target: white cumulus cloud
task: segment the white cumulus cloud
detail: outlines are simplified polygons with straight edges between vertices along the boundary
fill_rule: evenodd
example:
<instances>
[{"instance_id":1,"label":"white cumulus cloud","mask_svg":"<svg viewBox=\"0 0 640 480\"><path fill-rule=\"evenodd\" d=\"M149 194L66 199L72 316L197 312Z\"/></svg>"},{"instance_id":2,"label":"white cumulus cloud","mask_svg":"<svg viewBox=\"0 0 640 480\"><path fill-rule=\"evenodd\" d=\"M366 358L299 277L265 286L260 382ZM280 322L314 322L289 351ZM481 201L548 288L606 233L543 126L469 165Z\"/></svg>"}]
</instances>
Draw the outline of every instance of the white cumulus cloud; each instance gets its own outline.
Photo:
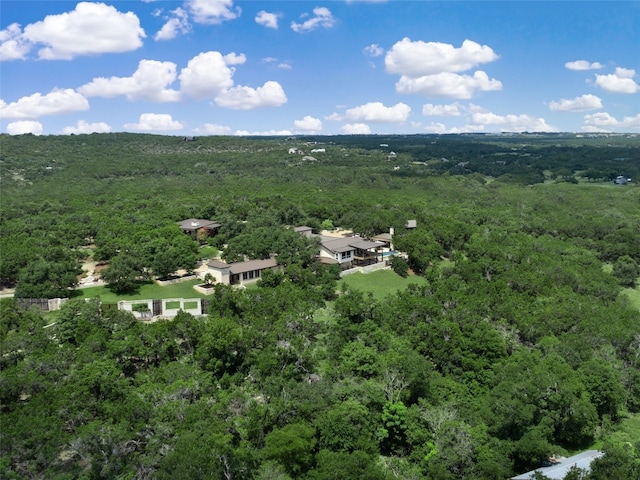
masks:
<instances>
[{"instance_id":1,"label":"white cumulus cloud","mask_svg":"<svg viewBox=\"0 0 640 480\"><path fill-rule=\"evenodd\" d=\"M36 135L40 135L43 131L43 127L41 123L37 121L29 120L22 120L7 124L7 133L11 135L19 135L29 133Z\"/></svg>"},{"instance_id":2,"label":"white cumulus cloud","mask_svg":"<svg viewBox=\"0 0 640 480\"><path fill-rule=\"evenodd\" d=\"M88 97L98 96L110 98L118 96L125 96L130 100L146 100L160 102L174 102L180 100L180 92L167 87L176 80L176 65L171 62L163 62L152 60L140 60L137 71L130 77L113 77L107 78L101 77L95 78L90 82L78 88L79 92Z\"/></svg>"},{"instance_id":3,"label":"white cumulus cloud","mask_svg":"<svg viewBox=\"0 0 640 480\"><path fill-rule=\"evenodd\" d=\"M233 6L233 0L186 0L185 5L196 23L211 25L214 24L220 24L226 21L233 20L239 17L241 13L241 8Z\"/></svg>"},{"instance_id":4,"label":"white cumulus cloud","mask_svg":"<svg viewBox=\"0 0 640 480\"><path fill-rule=\"evenodd\" d=\"M105 133L108 133L112 131L111 126L106 123L102 122L88 123L83 120L79 120L75 126L68 126L63 128L62 133L66 135L75 134Z\"/></svg>"},{"instance_id":5,"label":"white cumulus cloud","mask_svg":"<svg viewBox=\"0 0 640 480\"><path fill-rule=\"evenodd\" d=\"M45 95L39 93L35 93L29 96L20 98L18 101L10 103L0 102L0 118L33 119L43 116L50 115L57 115L88 110L90 105L84 96L72 89L56 89Z\"/></svg>"},{"instance_id":6,"label":"white cumulus cloud","mask_svg":"<svg viewBox=\"0 0 640 480\"><path fill-rule=\"evenodd\" d=\"M313 9L313 16L301 23L291 22L291 27L295 32L300 33L311 31L320 28L330 28L334 26L335 20L329 9L325 7L317 7ZM309 17L309 14L304 14L303 18Z\"/></svg>"},{"instance_id":7,"label":"white cumulus cloud","mask_svg":"<svg viewBox=\"0 0 640 480\"><path fill-rule=\"evenodd\" d=\"M342 133L349 134L353 135L358 134L358 135L369 134L371 133L371 129L367 124L361 123L356 123L352 124L346 124L342 126Z\"/></svg>"},{"instance_id":8,"label":"white cumulus cloud","mask_svg":"<svg viewBox=\"0 0 640 480\"><path fill-rule=\"evenodd\" d=\"M547 124L543 118L537 118L526 114L516 115L512 114L504 115L500 115L490 112L476 112L471 115L472 126L481 127L499 127L499 131L518 132L522 132L526 131L533 132L553 132L558 130Z\"/></svg>"},{"instance_id":9,"label":"white cumulus cloud","mask_svg":"<svg viewBox=\"0 0 640 480\"><path fill-rule=\"evenodd\" d=\"M368 56L373 57L378 57L383 55L384 53L384 49L380 46L377 44L371 44L363 49L363 53Z\"/></svg>"},{"instance_id":10,"label":"white cumulus cloud","mask_svg":"<svg viewBox=\"0 0 640 480\"><path fill-rule=\"evenodd\" d=\"M223 90L222 92L215 97L215 103L222 107L238 110L247 110L266 107L272 107L279 106L287 102L286 94L279 83L274 81L268 81L261 87L254 88L247 86L238 86Z\"/></svg>"},{"instance_id":11,"label":"white cumulus cloud","mask_svg":"<svg viewBox=\"0 0 640 480\"><path fill-rule=\"evenodd\" d=\"M124 128L137 131L171 131L183 129L184 125L178 121L173 120L171 114L144 113L140 115L138 123L129 123L124 125Z\"/></svg>"},{"instance_id":12,"label":"white cumulus cloud","mask_svg":"<svg viewBox=\"0 0 640 480\"><path fill-rule=\"evenodd\" d=\"M170 13L174 15L168 19L161 29L153 36L156 41L170 40L174 38L179 34L186 34L191 30L191 26L188 21L188 14L183 8L178 8Z\"/></svg>"},{"instance_id":13,"label":"white cumulus cloud","mask_svg":"<svg viewBox=\"0 0 640 480\"><path fill-rule=\"evenodd\" d=\"M139 18L133 12L123 13L119 12L115 7L101 3L79 2L73 11L56 15L48 15L44 20L26 26L23 35L25 39L33 43L46 45L38 51L39 58L49 60L60 59L69 60L78 56L131 51L142 46L142 39L146 37L144 30L140 26Z\"/></svg>"},{"instance_id":14,"label":"white cumulus cloud","mask_svg":"<svg viewBox=\"0 0 640 480\"><path fill-rule=\"evenodd\" d=\"M495 79L490 79L484 71L478 70L472 75L462 75L450 72L446 72L414 78L406 76L402 76L396 84L396 89L399 93L412 94L420 94L429 96L455 98L458 99L471 99L476 91L493 91L502 89L502 83Z\"/></svg>"},{"instance_id":15,"label":"white cumulus cloud","mask_svg":"<svg viewBox=\"0 0 640 480\"><path fill-rule=\"evenodd\" d=\"M0 31L0 61L6 61L11 60L24 59L27 53L30 51L31 47L30 43L24 38L19 24L13 23L3 30Z\"/></svg>"},{"instance_id":16,"label":"white cumulus cloud","mask_svg":"<svg viewBox=\"0 0 640 480\"><path fill-rule=\"evenodd\" d=\"M576 61L566 62L565 65L566 68L572 70L579 70L577 71L590 70L599 69L604 68L602 64L598 62L591 62L584 60L578 60Z\"/></svg>"},{"instance_id":17,"label":"white cumulus cloud","mask_svg":"<svg viewBox=\"0 0 640 480\"><path fill-rule=\"evenodd\" d=\"M369 103L346 110L345 115L346 120L350 122L401 122L406 121L411 111L410 107L403 103L399 103L391 107L387 107L380 102L369 102Z\"/></svg>"},{"instance_id":18,"label":"white cumulus cloud","mask_svg":"<svg viewBox=\"0 0 640 480\"><path fill-rule=\"evenodd\" d=\"M303 118L304 119L294 121L294 128L297 130L307 132L320 132L322 129L322 122L321 120L308 115Z\"/></svg>"},{"instance_id":19,"label":"white cumulus cloud","mask_svg":"<svg viewBox=\"0 0 640 480\"><path fill-rule=\"evenodd\" d=\"M288 130L280 130L258 131L250 132L246 130L238 130L233 134L236 136L285 136L292 135L292 132Z\"/></svg>"},{"instance_id":20,"label":"white cumulus cloud","mask_svg":"<svg viewBox=\"0 0 640 480\"><path fill-rule=\"evenodd\" d=\"M491 62L499 58L497 54L489 47L470 40L465 40L459 49L450 44L434 42L413 41L406 37L393 45L385 57L385 65L388 72L414 78L444 72L461 72L469 70L480 64Z\"/></svg>"},{"instance_id":21,"label":"white cumulus cloud","mask_svg":"<svg viewBox=\"0 0 640 480\"><path fill-rule=\"evenodd\" d=\"M582 129L586 131L610 131L612 128L618 130L640 129L640 114L633 116L626 116L621 121L606 112L597 112L599 113L585 115Z\"/></svg>"},{"instance_id":22,"label":"white cumulus cloud","mask_svg":"<svg viewBox=\"0 0 640 480\"><path fill-rule=\"evenodd\" d=\"M224 60L227 65L237 65L246 63L246 56L243 54L236 54L235 52L231 52L223 57Z\"/></svg>"},{"instance_id":23,"label":"white cumulus cloud","mask_svg":"<svg viewBox=\"0 0 640 480\"><path fill-rule=\"evenodd\" d=\"M337 121L342 121L344 120L342 115L341 115L336 112L333 113L324 117L326 119L324 120Z\"/></svg>"},{"instance_id":24,"label":"white cumulus cloud","mask_svg":"<svg viewBox=\"0 0 640 480\"><path fill-rule=\"evenodd\" d=\"M559 101L550 101L549 106L550 110L555 111L580 112L582 111L595 110L599 109L603 107L601 99L595 95L589 94L584 94L584 95L571 99L562 99Z\"/></svg>"},{"instance_id":25,"label":"white cumulus cloud","mask_svg":"<svg viewBox=\"0 0 640 480\"><path fill-rule=\"evenodd\" d=\"M617 67L614 74L602 75L596 74L596 85L609 92L616 93L634 94L640 91L640 85L633 80L636 73L634 69L628 69Z\"/></svg>"},{"instance_id":26,"label":"white cumulus cloud","mask_svg":"<svg viewBox=\"0 0 640 480\"><path fill-rule=\"evenodd\" d=\"M463 107L457 102L452 104L442 105L427 104L423 105L422 113L426 116L461 116Z\"/></svg>"},{"instance_id":27,"label":"white cumulus cloud","mask_svg":"<svg viewBox=\"0 0 640 480\"><path fill-rule=\"evenodd\" d=\"M280 15L276 13L271 13L263 10L257 13L255 18L255 22L260 25L267 27L267 28L278 29L278 22Z\"/></svg>"},{"instance_id":28,"label":"white cumulus cloud","mask_svg":"<svg viewBox=\"0 0 640 480\"><path fill-rule=\"evenodd\" d=\"M471 98L478 91L502 90L502 83L498 80L489 78L486 72L478 70L471 75L461 73L482 64L498 60L498 55L488 46L479 44L470 40L465 40L458 49L449 43L413 41L406 37L394 45L387 53L385 57L385 64L387 72L393 74L399 74L400 78L396 84L396 89L398 93L465 99Z\"/></svg>"},{"instance_id":29,"label":"white cumulus cloud","mask_svg":"<svg viewBox=\"0 0 640 480\"><path fill-rule=\"evenodd\" d=\"M200 53L188 62L187 67L182 69L179 77L181 85L181 91L190 96L197 99L211 98L221 93L224 89L231 88L234 84L233 79L234 69L228 67L228 61L231 57L224 57L220 52L214 51ZM238 60L237 55L232 58Z\"/></svg>"},{"instance_id":30,"label":"white cumulus cloud","mask_svg":"<svg viewBox=\"0 0 640 480\"><path fill-rule=\"evenodd\" d=\"M208 135L229 135L232 130L230 127L222 125L217 124L205 123L203 126L195 129L196 133Z\"/></svg>"}]
</instances>

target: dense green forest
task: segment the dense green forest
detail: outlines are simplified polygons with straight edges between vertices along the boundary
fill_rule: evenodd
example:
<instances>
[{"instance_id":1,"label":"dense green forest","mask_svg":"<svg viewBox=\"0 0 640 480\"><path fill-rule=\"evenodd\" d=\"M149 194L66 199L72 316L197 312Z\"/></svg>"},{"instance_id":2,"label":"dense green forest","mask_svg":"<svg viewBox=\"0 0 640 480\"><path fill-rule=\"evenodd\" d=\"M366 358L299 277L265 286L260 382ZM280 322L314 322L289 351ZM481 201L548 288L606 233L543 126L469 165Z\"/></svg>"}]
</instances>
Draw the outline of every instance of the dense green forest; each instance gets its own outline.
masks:
<instances>
[{"instance_id":1,"label":"dense green forest","mask_svg":"<svg viewBox=\"0 0 640 480\"><path fill-rule=\"evenodd\" d=\"M276 137L272 138L204 137L185 142L182 137L117 133L68 136L0 135L0 285L25 298L72 297L57 313L19 308L15 298L0 299L0 478L233 479L505 479L538 467L548 458L597 447L607 454L594 462L590 473L573 471L567 479L640 479L640 307L637 284L640 271L640 137L631 135L456 135ZM253 288L235 289L217 284L206 318L180 313L174 320L142 323L126 312L101 309L99 299L85 301L76 289L81 262L89 257L108 265L106 276L114 293L134 290L153 276L164 276L177 268L192 269L205 251L220 250L225 259L277 257L284 271L264 276ZM398 275L418 275L424 280L381 298L361 289L338 286L338 272L315 261L313 244L286 227L301 225L319 230L329 224L369 236L395 229L394 244L409 257L393 266ZM191 240L176 223L187 218L213 219L223 225L216 236ZM632 181L624 186L612 183L619 175ZM404 229L408 219L416 220L417 229Z\"/></svg>"}]
</instances>

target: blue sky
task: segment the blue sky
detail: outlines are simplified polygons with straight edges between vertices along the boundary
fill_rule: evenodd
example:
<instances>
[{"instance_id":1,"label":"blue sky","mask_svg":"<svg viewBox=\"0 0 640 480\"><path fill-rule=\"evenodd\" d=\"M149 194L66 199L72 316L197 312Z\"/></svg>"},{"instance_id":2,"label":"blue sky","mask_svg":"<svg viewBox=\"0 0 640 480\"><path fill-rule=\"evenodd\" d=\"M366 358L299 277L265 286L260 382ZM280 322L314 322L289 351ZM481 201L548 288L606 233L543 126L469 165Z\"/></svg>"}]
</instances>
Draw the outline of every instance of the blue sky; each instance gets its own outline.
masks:
<instances>
[{"instance_id":1,"label":"blue sky","mask_svg":"<svg viewBox=\"0 0 640 480\"><path fill-rule=\"evenodd\" d=\"M7 133L59 134L126 131L178 135L402 134L521 131L640 132L640 2L636 1L391 1L252 1L216 0L87 2L3 0L0 4L0 132Z\"/></svg>"}]
</instances>

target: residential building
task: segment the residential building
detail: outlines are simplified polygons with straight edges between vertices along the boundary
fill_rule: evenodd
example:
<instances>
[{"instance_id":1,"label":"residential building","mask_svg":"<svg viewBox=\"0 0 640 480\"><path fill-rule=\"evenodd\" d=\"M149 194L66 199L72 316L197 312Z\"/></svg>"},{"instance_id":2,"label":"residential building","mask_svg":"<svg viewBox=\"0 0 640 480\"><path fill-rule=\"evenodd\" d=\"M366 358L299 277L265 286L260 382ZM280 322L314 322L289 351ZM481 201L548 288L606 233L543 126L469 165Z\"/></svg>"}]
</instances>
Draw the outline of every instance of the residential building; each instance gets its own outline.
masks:
<instances>
[{"instance_id":1,"label":"residential building","mask_svg":"<svg viewBox=\"0 0 640 480\"><path fill-rule=\"evenodd\" d=\"M384 245L383 242L367 240L358 236L340 237L336 237L320 235L320 250L319 254L320 260L329 263L336 263L340 265L343 270L355 266L364 266L380 262L382 257L381 250Z\"/></svg>"},{"instance_id":2,"label":"residential building","mask_svg":"<svg viewBox=\"0 0 640 480\"><path fill-rule=\"evenodd\" d=\"M179 222L177 222L182 231L186 234L190 235L194 240L197 239L197 235L199 230L203 229L207 231L207 236L214 236L218 231L221 226L222 225L212 220L198 219L194 218L190 218Z\"/></svg>"},{"instance_id":3,"label":"residential building","mask_svg":"<svg viewBox=\"0 0 640 480\"><path fill-rule=\"evenodd\" d=\"M277 262L274 257L267 259L260 259L228 264L219 260L213 260L208 263L208 268L207 273L210 273L215 279L217 283L228 285L243 285L255 282L260 279L265 270L279 270L282 268Z\"/></svg>"}]
</instances>

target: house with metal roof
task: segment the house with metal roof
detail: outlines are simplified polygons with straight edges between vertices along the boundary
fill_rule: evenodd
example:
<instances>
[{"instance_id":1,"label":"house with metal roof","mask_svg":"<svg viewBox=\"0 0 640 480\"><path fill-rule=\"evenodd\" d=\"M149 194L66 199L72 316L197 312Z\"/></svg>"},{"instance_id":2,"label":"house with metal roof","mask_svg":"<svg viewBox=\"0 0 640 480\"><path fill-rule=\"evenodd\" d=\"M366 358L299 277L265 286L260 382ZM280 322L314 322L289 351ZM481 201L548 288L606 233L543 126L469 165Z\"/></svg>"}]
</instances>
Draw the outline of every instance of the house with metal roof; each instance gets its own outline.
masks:
<instances>
[{"instance_id":1,"label":"house with metal roof","mask_svg":"<svg viewBox=\"0 0 640 480\"><path fill-rule=\"evenodd\" d=\"M603 452L595 450L589 450L568 458L557 459L547 462L548 464L539 468L523 474L514 477L510 480L531 480L535 478L534 475L538 472L542 474L547 478L551 480L563 480L569 471L574 466L588 472L592 461L603 456Z\"/></svg>"}]
</instances>

